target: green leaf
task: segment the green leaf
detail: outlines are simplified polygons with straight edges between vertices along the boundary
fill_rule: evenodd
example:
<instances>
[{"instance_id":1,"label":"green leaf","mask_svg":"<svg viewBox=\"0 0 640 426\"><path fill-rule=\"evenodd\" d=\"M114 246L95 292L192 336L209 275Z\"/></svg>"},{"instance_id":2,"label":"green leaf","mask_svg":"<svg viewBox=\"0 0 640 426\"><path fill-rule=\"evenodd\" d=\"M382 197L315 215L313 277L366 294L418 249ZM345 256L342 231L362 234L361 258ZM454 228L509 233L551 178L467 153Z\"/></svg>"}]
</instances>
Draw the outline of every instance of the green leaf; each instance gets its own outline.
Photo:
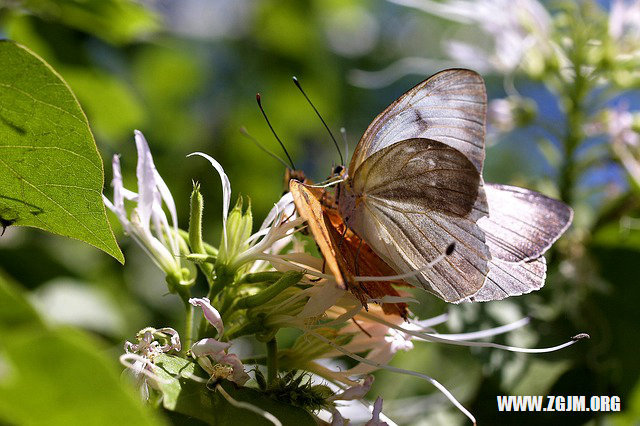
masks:
<instances>
[{"instance_id":1,"label":"green leaf","mask_svg":"<svg viewBox=\"0 0 640 426\"><path fill-rule=\"evenodd\" d=\"M124 264L124 259L109 225L101 195L104 182L103 166L86 118L75 97L61 77L47 64L25 48L9 41L0 41L0 151L0 218L3 226L17 225L34 227L89 243L111 255Z\"/></svg>"},{"instance_id":2,"label":"green leaf","mask_svg":"<svg viewBox=\"0 0 640 426\"><path fill-rule=\"evenodd\" d=\"M206 384L192 380L193 375L203 378L207 376L198 365L191 361L175 356L161 355L155 358L158 369L157 373L168 381L160 384L165 408L218 426L235 425L242 421L243 426L264 425L273 425L270 421L251 411L233 406L217 391L208 389ZM279 419L283 425L311 426L316 425L314 418L305 410L282 403L266 396L255 389L246 387L236 387L232 382L224 381L220 384L234 400L247 402L270 413Z\"/></svg>"},{"instance_id":3,"label":"green leaf","mask_svg":"<svg viewBox=\"0 0 640 426\"><path fill-rule=\"evenodd\" d=\"M164 424L155 413L143 404L132 388L120 379L121 367L104 354L105 348L97 341L77 330L69 328L49 328L40 320L35 311L22 295L19 287L0 274L0 328L2 336L0 340L0 424L38 425L71 425L78 424L105 425L119 424L158 425Z\"/></svg>"}]
</instances>

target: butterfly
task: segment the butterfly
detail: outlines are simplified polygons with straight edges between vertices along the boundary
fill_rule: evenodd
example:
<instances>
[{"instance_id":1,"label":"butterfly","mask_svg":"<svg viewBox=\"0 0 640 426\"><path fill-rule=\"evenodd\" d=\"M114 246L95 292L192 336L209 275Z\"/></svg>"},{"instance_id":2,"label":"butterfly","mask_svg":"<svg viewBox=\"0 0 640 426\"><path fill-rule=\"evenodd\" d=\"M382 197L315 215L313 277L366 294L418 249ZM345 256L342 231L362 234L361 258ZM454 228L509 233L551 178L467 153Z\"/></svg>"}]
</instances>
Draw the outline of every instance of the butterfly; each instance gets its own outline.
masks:
<instances>
[{"instance_id":1,"label":"butterfly","mask_svg":"<svg viewBox=\"0 0 640 426\"><path fill-rule=\"evenodd\" d=\"M373 253L398 273L415 272L411 282L448 302L496 300L529 292L543 287L546 276L546 263L543 253L569 228L573 215L571 208L561 202L530 190L505 185L485 184L482 177L485 149L486 90L482 77L470 69L450 69L438 73L420 83L398 98L373 120L358 143L348 168L340 166L335 170L342 178L336 189L337 212L346 227L366 243ZM341 255L334 250L339 245L323 212L316 211L313 192L293 183L299 197L304 197L311 230L322 249L338 259ZM338 260L328 266L335 273L350 269ZM455 250L441 261L432 265L433 260L445 252L454 242ZM327 229L315 229L311 222L319 223Z\"/></svg>"}]
</instances>

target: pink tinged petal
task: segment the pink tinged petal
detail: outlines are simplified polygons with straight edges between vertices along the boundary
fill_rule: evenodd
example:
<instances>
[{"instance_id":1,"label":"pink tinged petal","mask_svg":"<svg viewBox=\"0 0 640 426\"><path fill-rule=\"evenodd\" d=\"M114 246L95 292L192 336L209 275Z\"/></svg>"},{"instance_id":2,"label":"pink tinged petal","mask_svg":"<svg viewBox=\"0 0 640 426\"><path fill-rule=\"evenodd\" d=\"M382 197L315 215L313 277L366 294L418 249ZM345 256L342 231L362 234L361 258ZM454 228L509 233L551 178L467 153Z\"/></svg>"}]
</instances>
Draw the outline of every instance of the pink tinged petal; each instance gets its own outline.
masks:
<instances>
[{"instance_id":1,"label":"pink tinged petal","mask_svg":"<svg viewBox=\"0 0 640 426\"><path fill-rule=\"evenodd\" d=\"M363 399L364 397L369 391L374 380L374 377L368 374L362 382L363 383L348 388L341 393L333 396L328 399L332 401L339 400L348 400Z\"/></svg>"},{"instance_id":2,"label":"pink tinged petal","mask_svg":"<svg viewBox=\"0 0 640 426\"><path fill-rule=\"evenodd\" d=\"M223 323L221 317L219 313L210 303L209 298L192 298L188 300L193 306L197 306L201 308L205 317L210 324L218 331L218 335L222 336L224 332L224 328Z\"/></svg>"},{"instance_id":3,"label":"pink tinged petal","mask_svg":"<svg viewBox=\"0 0 640 426\"><path fill-rule=\"evenodd\" d=\"M344 419L338 410L334 408L332 411L332 419L331 426L343 426L344 424Z\"/></svg>"},{"instance_id":4,"label":"pink tinged petal","mask_svg":"<svg viewBox=\"0 0 640 426\"><path fill-rule=\"evenodd\" d=\"M227 240L226 223L230 204L231 192L231 187L230 182L222 166L215 159L208 155L201 152L195 152L186 156L188 157L196 155L206 158L216 170L220 176L222 184L223 196L223 234L225 249L226 249Z\"/></svg>"},{"instance_id":5,"label":"pink tinged petal","mask_svg":"<svg viewBox=\"0 0 640 426\"><path fill-rule=\"evenodd\" d=\"M382 409L383 399L379 396L378 396L373 406L372 419L367 422L364 426L388 426L388 423L380 420L380 416Z\"/></svg>"},{"instance_id":6,"label":"pink tinged petal","mask_svg":"<svg viewBox=\"0 0 640 426\"><path fill-rule=\"evenodd\" d=\"M178 352L181 350L181 343L180 338L178 333L175 329L168 327L157 329L157 333L158 332L166 334L170 336L170 340L169 344L162 346L161 349L163 352L167 352L171 350L174 350Z\"/></svg>"},{"instance_id":7,"label":"pink tinged petal","mask_svg":"<svg viewBox=\"0 0 640 426\"><path fill-rule=\"evenodd\" d=\"M192 346L191 351L194 356L198 357L211 356L215 359L220 356L225 355L225 351L232 345L228 342L221 342L213 338L206 338L197 342Z\"/></svg>"},{"instance_id":8,"label":"pink tinged petal","mask_svg":"<svg viewBox=\"0 0 640 426\"><path fill-rule=\"evenodd\" d=\"M244 385L251 377L244 371L244 366L238 357L234 354L225 354L217 359L219 363L228 365L232 367L233 371L232 378L227 380L232 381L239 385Z\"/></svg>"},{"instance_id":9,"label":"pink tinged petal","mask_svg":"<svg viewBox=\"0 0 640 426\"><path fill-rule=\"evenodd\" d=\"M138 189L139 197L137 211L141 225L146 230L148 230L155 198L156 187L153 161L151 153L146 140L140 131L135 130L135 141L138 155L138 159L136 173L138 184Z\"/></svg>"},{"instance_id":10,"label":"pink tinged petal","mask_svg":"<svg viewBox=\"0 0 640 426\"><path fill-rule=\"evenodd\" d=\"M125 341L124 345L124 349L126 353L132 353L137 351L138 349L138 345L135 345L128 341Z\"/></svg>"},{"instance_id":11,"label":"pink tinged petal","mask_svg":"<svg viewBox=\"0 0 640 426\"><path fill-rule=\"evenodd\" d=\"M365 359L373 362L377 365L387 365L395 353L392 349L392 344L386 343L370 351L367 355ZM377 370L378 367L365 363L361 362L351 369L344 371L344 375L350 376L370 373Z\"/></svg>"}]
</instances>

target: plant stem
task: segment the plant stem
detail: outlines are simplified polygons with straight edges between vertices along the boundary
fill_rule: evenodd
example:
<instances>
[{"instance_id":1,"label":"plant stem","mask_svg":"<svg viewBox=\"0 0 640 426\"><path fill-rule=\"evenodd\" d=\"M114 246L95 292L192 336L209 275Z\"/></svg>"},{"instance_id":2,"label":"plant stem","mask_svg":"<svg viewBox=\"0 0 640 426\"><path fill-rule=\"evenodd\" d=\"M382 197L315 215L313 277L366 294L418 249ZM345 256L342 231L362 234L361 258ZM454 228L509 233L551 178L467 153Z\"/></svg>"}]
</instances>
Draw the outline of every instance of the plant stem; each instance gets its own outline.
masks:
<instances>
[{"instance_id":1,"label":"plant stem","mask_svg":"<svg viewBox=\"0 0 640 426\"><path fill-rule=\"evenodd\" d=\"M277 377L278 370L278 366L277 359L278 353L277 342L275 337L274 337L266 343L267 349L267 366L268 370L267 381L269 385L273 384Z\"/></svg>"},{"instance_id":2,"label":"plant stem","mask_svg":"<svg viewBox=\"0 0 640 426\"><path fill-rule=\"evenodd\" d=\"M183 347L183 351L185 351L192 346L193 340L193 330L194 320L193 316L194 310L194 306L189 303L186 306L186 313L185 334L186 338Z\"/></svg>"},{"instance_id":3,"label":"plant stem","mask_svg":"<svg viewBox=\"0 0 640 426\"><path fill-rule=\"evenodd\" d=\"M559 184L560 198L569 205L573 205L577 175L575 157L576 150L582 143L584 139L584 133L583 126L586 118L585 109L585 99L589 91L589 80L585 73L584 68L586 63L585 48L586 43L582 17L580 16L574 24L572 49L568 52L575 75L572 82L564 86L566 89L564 94L566 111L566 131L563 143L564 153L563 163L560 169Z\"/></svg>"}]
</instances>

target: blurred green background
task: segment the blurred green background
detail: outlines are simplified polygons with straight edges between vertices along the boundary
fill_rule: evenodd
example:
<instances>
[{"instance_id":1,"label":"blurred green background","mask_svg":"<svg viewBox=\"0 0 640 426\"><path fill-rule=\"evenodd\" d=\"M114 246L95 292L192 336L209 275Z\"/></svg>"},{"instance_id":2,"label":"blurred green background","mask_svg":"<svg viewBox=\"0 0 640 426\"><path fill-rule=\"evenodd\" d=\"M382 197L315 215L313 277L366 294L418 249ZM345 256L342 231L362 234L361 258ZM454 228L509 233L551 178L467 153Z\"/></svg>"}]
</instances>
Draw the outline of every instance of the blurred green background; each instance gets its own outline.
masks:
<instances>
[{"instance_id":1,"label":"blurred green background","mask_svg":"<svg viewBox=\"0 0 640 426\"><path fill-rule=\"evenodd\" d=\"M184 157L194 151L204 151L220 161L230 178L234 195L249 195L258 224L282 192L283 167L239 134L242 125L265 146L283 156L254 102L258 91L271 121L299 168L316 181L324 179L340 159L325 130L290 79L295 74L336 135L345 127L351 152L371 119L402 93L432 73L451 66L474 67L477 63L448 60L442 41L457 34L472 38L477 29L384 1L330 0L199 0L130 2L125 0L96 0L0 1L0 36L24 44L47 60L72 87L87 115L105 164L105 194L110 195L110 157L119 152L127 187L135 189L135 152L133 129L141 129L149 142L158 169L175 197L182 229L188 225L188 199L193 179L201 182L205 199L205 238L217 244L219 238L221 198L219 178L206 162ZM578 184L574 230L553 255L546 287L536 293L511 300L480 305L450 306L424 294L417 294L422 303L413 309L423 317L449 312L451 332L472 331L530 316L531 325L495 340L523 346L553 346L580 332L590 332L592 339L551 355L526 355L417 343L415 350L397 355L393 364L429 374L447 386L483 424L630 424L640 419L640 360L637 347L638 327L640 232L636 229L619 230L617 218L638 216L637 193L622 199L629 189L618 166L612 164L595 171ZM125 268L106 255L83 244L30 229L10 227L0 239L0 269L29 289L33 302L54 321L86 328L107 343L114 359L121 353L122 343L144 326L179 326L183 320L180 300L167 294L163 276L132 241L123 236L115 218L110 215L127 261ZM506 133L489 132L485 180L529 187L557 197L557 176L533 130ZM428 383L384 373L378 374L371 396L383 395L386 413L400 424L464 424L466 420ZM497 413L496 396L506 394L547 395L620 395L624 414L580 413ZM551 95L538 83L517 80L522 91L538 101L538 108L551 127L561 127L560 109ZM494 70L483 69L491 100L505 95L502 75ZM374 72L404 60L406 70L395 78ZM635 105L637 96L630 93L627 101ZM597 223L608 212L614 219Z\"/></svg>"}]
</instances>

